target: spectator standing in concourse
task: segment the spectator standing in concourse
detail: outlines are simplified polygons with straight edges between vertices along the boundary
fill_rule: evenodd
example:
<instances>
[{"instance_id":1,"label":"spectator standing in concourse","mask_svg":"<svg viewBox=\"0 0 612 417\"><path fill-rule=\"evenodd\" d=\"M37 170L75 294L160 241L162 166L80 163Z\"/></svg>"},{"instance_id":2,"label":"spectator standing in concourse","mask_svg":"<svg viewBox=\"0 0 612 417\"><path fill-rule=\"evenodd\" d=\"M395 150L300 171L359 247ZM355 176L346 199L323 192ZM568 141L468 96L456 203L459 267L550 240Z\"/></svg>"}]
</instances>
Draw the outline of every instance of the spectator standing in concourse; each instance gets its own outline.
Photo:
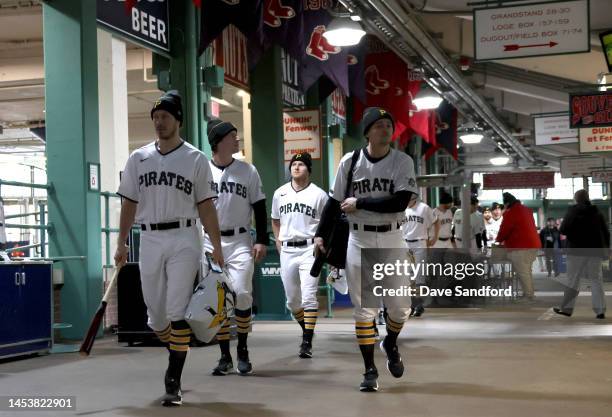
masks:
<instances>
[{"instance_id":1,"label":"spectator standing in concourse","mask_svg":"<svg viewBox=\"0 0 612 417\"><path fill-rule=\"evenodd\" d=\"M535 224L531 210L525 206L510 193L505 192L503 195L503 203L506 208L496 241L504 246L507 250L507 257L511 261L513 268L521 282L523 293L523 301L532 302L534 297L534 291L532 273L532 265L537 255L537 251L541 246L539 237L537 233Z\"/></svg>"},{"instance_id":2,"label":"spectator standing in concourse","mask_svg":"<svg viewBox=\"0 0 612 417\"><path fill-rule=\"evenodd\" d=\"M586 190L580 190L575 193L574 197L576 204L570 207L561 225L560 232L567 236L567 274L569 282L564 292L564 297L560 307L553 308L554 312L568 317L572 315L576 300L580 290L580 282L582 278L591 279L592 307L597 319L604 319L606 309L605 296L603 288L601 265L602 259L609 259L610 235L608 226L602 214L591 202Z\"/></svg>"},{"instance_id":3,"label":"spectator standing in concourse","mask_svg":"<svg viewBox=\"0 0 612 417\"><path fill-rule=\"evenodd\" d=\"M555 218L548 218L546 225L540 232L540 238L542 247L544 250L544 254L546 261L546 266L548 277L551 277L552 272L554 272L556 278L560 274L558 262L558 250L561 246L560 237L560 233L555 224Z\"/></svg>"}]
</instances>

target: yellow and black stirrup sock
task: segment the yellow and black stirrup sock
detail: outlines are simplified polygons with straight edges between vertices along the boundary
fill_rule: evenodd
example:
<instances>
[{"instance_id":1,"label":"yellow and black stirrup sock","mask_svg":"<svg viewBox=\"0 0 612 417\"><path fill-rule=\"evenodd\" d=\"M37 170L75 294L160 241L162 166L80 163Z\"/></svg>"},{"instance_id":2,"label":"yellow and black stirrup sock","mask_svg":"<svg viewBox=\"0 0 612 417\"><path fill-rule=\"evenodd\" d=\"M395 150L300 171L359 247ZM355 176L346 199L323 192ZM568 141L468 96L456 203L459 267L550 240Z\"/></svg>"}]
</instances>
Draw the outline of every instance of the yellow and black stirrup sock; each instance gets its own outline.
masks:
<instances>
[{"instance_id":1,"label":"yellow and black stirrup sock","mask_svg":"<svg viewBox=\"0 0 612 417\"><path fill-rule=\"evenodd\" d=\"M171 336L171 326L169 323L168 325L164 330L160 331L155 331L156 334L160 341L165 344L169 344Z\"/></svg>"},{"instance_id":2,"label":"yellow and black stirrup sock","mask_svg":"<svg viewBox=\"0 0 612 417\"><path fill-rule=\"evenodd\" d=\"M298 323L302 329L303 333L305 330L304 313L304 309L301 309L296 312L293 312L293 315L295 319Z\"/></svg>"},{"instance_id":3,"label":"yellow and black stirrup sock","mask_svg":"<svg viewBox=\"0 0 612 417\"><path fill-rule=\"evenodd\" d=\"M226 356L230 356L230 320L226 319L223 324L216 337L218 341L222 355Z\"/></svg>"},{"instance_id":4,"label":"yellow and black stirrup sock","mask_svg":"<svg viewBox=\"0 0 612 417\"><path fill-rule=\"evenodd\" d=\"M251 308L245 310L235 309L235 318L237 326L238 340L238 349L247 349L247 339L250 328L251 322Z\"/></svg>"},{"instance_id":5,"label":"yellow and black stirrup sock","mask_svg":"<svg viewBox=\"0 0 612 417\"><path fill-rule=\"evenodd\" d=\"M374 363L374 349L376 340L375 335L375 322L371 321L365 322L355 322L355 330L358 343L363 357L365 369L367 370L375 366Z\"/></svg>"},{"instance_id":6,"label":"yellow and black stirrup sock","mask_svg":"<svg viewBox=\"0 0 612 417\"><path fill-rule=\"evenodd\" d=\"M398 336L402 329L403 323L396 322L387 316L386 321L386 327L387 335L384 340L385 346L391 347L396 345Z\"/></svg>"},{"instance_id":7,"label":"yellow and black stirrup sock","mask_svg":"<svg viewBox=\"0 0 612 417\"><path fill-rule=\"evenodd\" d=\"M318 309L304 309L304 321L305 325L304 334L304 338L308 341L312 341L313 336L318 314Z\"/></svg>"},{"instance_id":8,"label":"yellow and black stirrup sock","mask_svg":"<svg viewBox=\"0 0 612 417\"><path fill-rule=\"evenodd\" d=\"M171 322L171 327L169 364L167 374L170 377L180 380L187 353L189 350L189 346L191 330L188 324L185 320Z\"/></svg>"}]
</instances>

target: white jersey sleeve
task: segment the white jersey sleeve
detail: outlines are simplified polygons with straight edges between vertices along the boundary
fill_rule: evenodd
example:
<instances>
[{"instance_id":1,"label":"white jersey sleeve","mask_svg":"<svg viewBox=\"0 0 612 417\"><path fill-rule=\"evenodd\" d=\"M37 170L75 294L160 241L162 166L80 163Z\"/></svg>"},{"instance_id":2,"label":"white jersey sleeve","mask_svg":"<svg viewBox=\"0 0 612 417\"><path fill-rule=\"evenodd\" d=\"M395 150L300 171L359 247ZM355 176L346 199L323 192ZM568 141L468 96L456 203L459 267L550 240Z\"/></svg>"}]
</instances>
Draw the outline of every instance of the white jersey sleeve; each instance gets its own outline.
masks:
<instances>
[{"instance_id":1,"label":"white jersey sleeve","mask_svg":"<svg viewBox=\"0 0 612 417\"><path fill-rule=\"evenodd\" d=\"M255 203L266 198L266 197L263 191L263 188L260 176L255 166L251 165L252 169L252 173L249 185L249 200L251 204Z\"/></svg>"},{"instance_id":2,"label":"white jersey sleeve","mask_svg":"<svg viewBox=\"0 0 612 417\"><path fill-rule=\"evenodd\" d=\"M120 185L117 193L121 196L135 203L139 203L139 193L138 174L136 164L138 159L135 152L131 154L121 175Z\"/></svg>"},{"instance_id":3,"label":"white jersey sleeve","mask_svg":"<svg viewBox=\"0 0 612 417\"><path fill-rule=\"evenodd\" d=\"M280 219L279 206L279 199L280 199L279 195L281 187L275 191L272 201L271 214L271 218L276 220Z\"/></svg>"},{"instance_id":4,"label":"white jersey sleeve","mask_svg":"<svg viewBox=\"0 0 612 417\"><path fill-rule=\"evenodd\" d=\"M403 191L408 191L415 194L418 194L415 175L414 164L412 158L406 154L398 152L398 156L399 162L394 174L394 180L395 188L394 192Z\"/></svg>"},{"instance_id":5,"label":"white jersey sleeve","mask_svg":"<svg viewBox=\"0 0 612 417\"><path fill-rule=\"evenodd\" d=\"M331 197L340 202L344 201L345 197L346 189L347 185L348 173L352 160L353 152L348 152L350 153L345 154L341 160L338 168L332 189L330 191L330 197Z\"/></svg>"},{"instance_id":6,"label":"white jersey sleeve","mask_svg":"<svg viewBox=\"0 0 612 417\"><path fill-rule=\"evenodd\" d=\"M208 199L216 197L217 195L214 185L213 178L209 162L206 157L202 154L200 158L197 159L195 172L196 176L194 185L195 191L195 197L198 204Z\"/></svg>"}]
</instances>

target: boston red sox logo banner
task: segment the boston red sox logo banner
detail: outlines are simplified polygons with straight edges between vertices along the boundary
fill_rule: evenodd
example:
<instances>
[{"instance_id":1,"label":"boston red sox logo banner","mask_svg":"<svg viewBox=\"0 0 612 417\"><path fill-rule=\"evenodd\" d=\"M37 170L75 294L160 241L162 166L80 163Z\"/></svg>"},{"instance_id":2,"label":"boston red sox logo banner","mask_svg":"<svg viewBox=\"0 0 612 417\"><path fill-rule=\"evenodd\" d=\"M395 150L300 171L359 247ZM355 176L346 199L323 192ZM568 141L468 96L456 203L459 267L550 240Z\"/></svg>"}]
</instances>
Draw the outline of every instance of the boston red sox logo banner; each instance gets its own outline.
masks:
<instances>
[{"instance_id":1,"label":"boston red sox logo banner","mask_svg":"<svg viewBox=\"0 0 612 417\"><path fill-rule=\"evenodd\" d=\"M366 103L366 94L364 78L365 78L365 61L367 49L367 42L363 41L358 44L347 48L347 57L348 69L349 87L350 95L354 98L358 99L361 103Z\"/></svg>"},{"instance_id":2,"label":"boston red sox logo banner","mask_svg":"<svg viewBox=\"0 0 612 417\"><path fill-rule=\"evenodd\" d=\"M386 109L396 118L394 139L401 137L410 127L409 115L411 102L410 97L418 88L418 84L411 82L409 78L409 69L406 63L399 58L396 54L379 45L380 41L375 40L367 48L376 52L367 54L365 61L364 79L365 83L366 99L365 105L356 100L355 105L355 120L361 120L364 107L381 107Z\"/></svg>"},{"instance_id":3,"label":"boston red sox logo banner","mask_svg":"<svg viewBox=\"0 0 612 417\"><path fill-rule=\"evenodd\" d=\"M307 89L315 83L322 76L326 77L346 95L349 96L347 58L347 51L340 47L332 45L322 36L333 17L327 12L335 3L331 0L309 0L305 2L303 14L304 26L304 39L305 47L300 60L302 64L301 78L303 87ZM331 93L333 89L327 91Z\"/></svg>"},{"instance_id":4,"label":"boston red sox logo banner","mask_svg":"<svg viewBox=\"0 0 612 417\"><path fill-rule=\"evenodd\" d=\"M202 0L200 43L198 50L199 55L209 46L211 42L221 34L224 28L231 24L237 27L246 36L250 38L262 33L263 17L263 0Z\"/></svg>"},{"instance_id":5,"label":"boston red sox logo banner","mask_svg":"<svg viewBox=\"0 0 612 417\"><path fill-rule=\"evenodd\" d=\"M261 33L255 33L254 36L249 37L249 66L252 70L258 62L265 51L274 44L281 46L289 55L295 59L300 59L304 48L303 41L303 18L302 14L303 6L303 0L263 0L263 25L261 25Z\"/></svg>"}]
</instances>

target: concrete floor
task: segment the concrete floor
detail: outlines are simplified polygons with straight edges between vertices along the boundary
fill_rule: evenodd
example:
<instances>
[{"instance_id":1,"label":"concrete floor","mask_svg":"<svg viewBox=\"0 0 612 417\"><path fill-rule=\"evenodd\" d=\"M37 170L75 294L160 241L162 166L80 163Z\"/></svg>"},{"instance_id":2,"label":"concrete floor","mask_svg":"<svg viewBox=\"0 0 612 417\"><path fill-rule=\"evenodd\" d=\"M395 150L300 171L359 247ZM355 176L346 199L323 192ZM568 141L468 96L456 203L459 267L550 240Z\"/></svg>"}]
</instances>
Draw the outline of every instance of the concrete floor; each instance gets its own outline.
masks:
<instances>
[{"instance_id":1,"label":"concrete floor","mask_svg":"<svg viewBox=\"0 0 612 417\"><path fill-rule=\"evenodd\" d=\"M59 354L0 363L0 395L76 395L77 412L0 412L0 415L30 416L231 416L258 417L367 416L472 417L476 416L517 417L610 417L612 413L612 320L595 320L589 307L590 299L582 296L573 318L553 316L547 309L555 299L543 299L540 306L509 305L474 309L429 309L422 318L409 320L400 337L400 348L407 369L403 379L395 379L386 372L383 353L377 352L381 390L377 393L360 393L357 388L364 370L354 337L350 310L336 311L336 319L319 319L313 360L297 358L299 339L298 325L292 322L256 322L249 347L256 374L246 377L235 375L215 378L209 374L218 357L218 346L192 348L183 378L184 406L169 410L159 406L167 354L159 347L127 347L118 345L112 337L98 341L90 357L84 360L76 354Z\"/></svg>"}]
</instances>

